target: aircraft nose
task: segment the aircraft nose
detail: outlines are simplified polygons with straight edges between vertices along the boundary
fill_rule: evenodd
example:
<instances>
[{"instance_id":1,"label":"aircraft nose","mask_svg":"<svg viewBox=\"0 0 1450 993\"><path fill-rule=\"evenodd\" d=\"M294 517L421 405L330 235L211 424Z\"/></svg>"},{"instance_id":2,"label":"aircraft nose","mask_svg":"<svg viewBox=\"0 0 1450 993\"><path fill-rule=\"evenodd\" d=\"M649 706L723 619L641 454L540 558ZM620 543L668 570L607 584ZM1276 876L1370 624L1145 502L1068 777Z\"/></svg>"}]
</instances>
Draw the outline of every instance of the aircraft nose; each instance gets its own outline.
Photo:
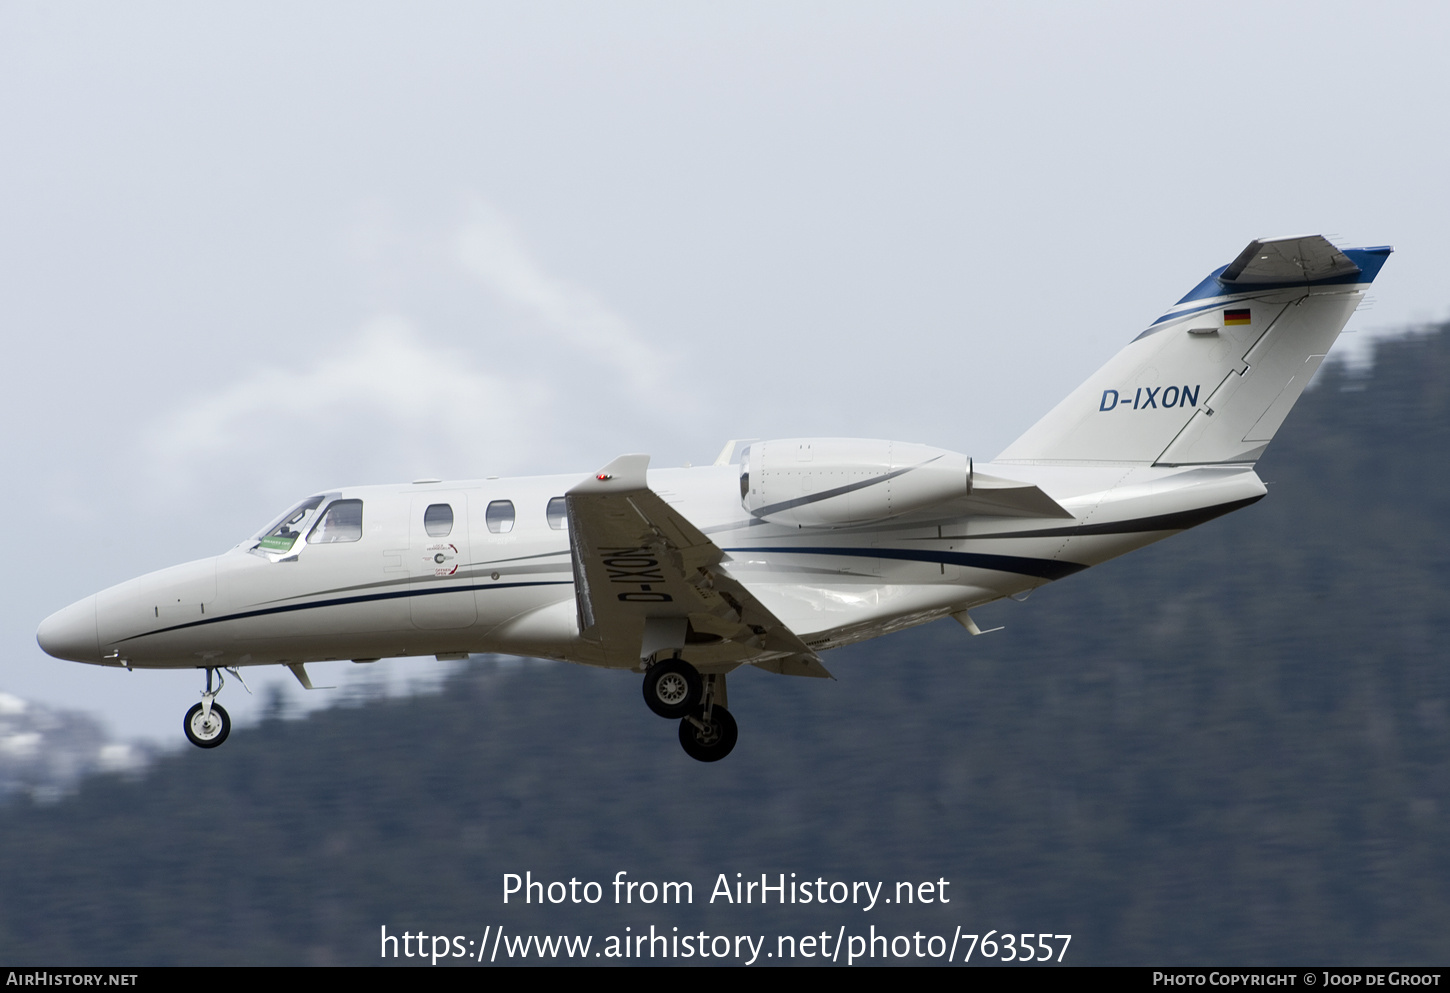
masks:
<instances>
[{"instance_id":1,"label":"aircraft nose","mask_svg":"<svg viewBox=\"0 0 1450 993\"><path fill-rule=\"evenodd\" d=\"M98 663L100 659L99 642L96 618L96 597L93 595L68 606L46 618L41 624L37 633L37 642L46 653L57 658L74 661Z\"/></svg>"}]
</instances>

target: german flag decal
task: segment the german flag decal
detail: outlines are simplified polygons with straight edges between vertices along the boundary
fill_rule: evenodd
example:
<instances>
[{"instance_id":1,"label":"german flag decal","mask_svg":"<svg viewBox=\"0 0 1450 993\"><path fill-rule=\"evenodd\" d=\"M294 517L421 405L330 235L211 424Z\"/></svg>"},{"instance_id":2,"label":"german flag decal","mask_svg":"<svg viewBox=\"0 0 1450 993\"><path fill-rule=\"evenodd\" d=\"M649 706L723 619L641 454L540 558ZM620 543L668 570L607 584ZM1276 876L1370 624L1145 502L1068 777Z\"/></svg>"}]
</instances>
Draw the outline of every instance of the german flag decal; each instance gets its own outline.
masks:
<instances>
[{"instance_id":1,"label":"german flag decal","mask_svg":"<svg viewBox=\"0 0 1450 993\"><path fill-rule=\"evenodd\" d=\"M1250 309L1224 310L1224 325L1228 326L1247 325L1251 323Z\"/></svg>"}]
</instances>

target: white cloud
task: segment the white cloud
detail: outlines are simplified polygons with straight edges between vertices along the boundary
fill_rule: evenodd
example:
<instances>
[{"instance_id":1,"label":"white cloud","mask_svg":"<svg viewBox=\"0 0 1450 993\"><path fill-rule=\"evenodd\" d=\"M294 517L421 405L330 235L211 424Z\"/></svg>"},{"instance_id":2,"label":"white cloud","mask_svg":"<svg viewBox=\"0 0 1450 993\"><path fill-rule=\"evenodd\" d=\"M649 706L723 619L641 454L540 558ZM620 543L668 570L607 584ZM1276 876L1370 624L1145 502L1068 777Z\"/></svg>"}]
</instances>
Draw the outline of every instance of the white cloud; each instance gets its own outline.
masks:
<instances>
[{"instance_id":1,"label":"white cloud","mask_svg":"<svg viewBox=\"0 0 1450 993\"><path fill-rule=\"evenodd\" d=\"M458 234L458 258L466 270L479 278L489 289L544 330L593 356L597 361L625 375L636 388L657 387L666 372L666 359L641 339L632 326L589 291L545 272L525 249L510 224L491 205L475 199L470 219Z\"/></svg>"},{"instance_id":2,"label":"white cloud","mask_svg":"<svg viewBox=\"0 0 1450 993\"><path fill-rule=\"evenodd\" d=\"M285 358L167 416L150 434L151 452L174 470L203 469L213 459L241 459L271 473L286 473L289 463L341 473L340 483L402 455L410 471L486 474L499 464L513 461L536 440L541 410L550 400L547 385L478 368L470 356L423 342L405 320L383 317L368 324L356 337L337 341L310 363L287 366Z\"/></svg>"},{"instance_id":3,"label":"white cloud","mask_svg":"<svg viewBox=\"0 0 1450 993\"><path fill-rule=\"evenodd\" d=\"M587 471L619 453L671 437L688 416L661 422L655 403L669 363L593 293L550 275L530 256L498 213L479 201L448 237L457 263L440 283L437 271L414 275L437 306L432 321L450 321L449 314L497 313L479 301L479 288L517 317L465 327L450 323L436 328L439 335L467 345L441 346L405 316L376 317L351 335L301 337L296 347L275 351L266 364L183 404L153 423L144 438L147 471L135 475L169 506L204 489L235 504L288 500L305 489L432 476L459 479L538 472ZM601 373L628 386L612 392L604 408L599 401ZM673 400L676 416L692 403L685 397Z\"/></svg>"},{"instance_id":4,"label":"white cloud","mask_svg":"<svg viewBox=\"0 0 1450 993\"><path fill-rule=\"evenodd\" d=\"M169 440L183 450L211 448L237 424L260 412L288 419L316 419L340 408L361 405L376 407L403 421L425 421L439 405L482 400L512 393L505 379L468 369L465 357L422 344L404 321L382 318L368 325L356 341L345 343L308 369L267 369L188 410L184 417L178 417Z\"/></svg>"}]
</instances>

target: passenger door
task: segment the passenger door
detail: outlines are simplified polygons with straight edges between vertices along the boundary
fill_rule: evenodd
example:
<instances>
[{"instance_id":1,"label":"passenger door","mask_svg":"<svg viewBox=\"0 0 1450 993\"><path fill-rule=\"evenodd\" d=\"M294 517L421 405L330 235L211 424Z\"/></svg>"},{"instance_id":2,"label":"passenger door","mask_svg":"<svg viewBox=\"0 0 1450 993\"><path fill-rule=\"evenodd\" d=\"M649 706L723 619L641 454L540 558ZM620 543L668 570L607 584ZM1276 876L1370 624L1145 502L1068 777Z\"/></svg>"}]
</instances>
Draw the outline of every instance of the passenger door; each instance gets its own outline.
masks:
<instances>
[{"instance_id":1,"label":"passenger door","mask_svg":"<svg viewBox=\"0 0 1450 993\"><path fill-rule=\"evenodd\" d=\"M471 626L477 618L473 588L475 576L469 548L466 496L456 491L417 495L413 498L409 524L410 546L408 561L411 617L415 626L424 629L450 629Z\"/></svg>"}]
</instances>

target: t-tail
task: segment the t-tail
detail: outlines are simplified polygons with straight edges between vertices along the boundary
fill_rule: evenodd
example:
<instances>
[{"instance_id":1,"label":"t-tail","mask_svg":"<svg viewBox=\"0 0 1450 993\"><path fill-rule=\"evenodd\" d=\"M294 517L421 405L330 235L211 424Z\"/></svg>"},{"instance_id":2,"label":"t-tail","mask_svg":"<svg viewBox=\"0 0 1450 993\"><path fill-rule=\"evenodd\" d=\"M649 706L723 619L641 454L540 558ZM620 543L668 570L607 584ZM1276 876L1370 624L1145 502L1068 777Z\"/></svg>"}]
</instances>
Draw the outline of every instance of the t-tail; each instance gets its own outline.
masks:
<instances>
[{"instance_id":1,"label":"t-tail","mask_svg":"<svg viewBox=\"0 0 1450 993\"><path fill-rule=\"evenodd\" d=\"M1231 263L1211 274L1010 446L994 461L1011 462L1195 465L1255 462L1263 453L1393 249L1386 247L1340 250L1320 235L1256 239Z\"/></svg>"}]
</instances>

